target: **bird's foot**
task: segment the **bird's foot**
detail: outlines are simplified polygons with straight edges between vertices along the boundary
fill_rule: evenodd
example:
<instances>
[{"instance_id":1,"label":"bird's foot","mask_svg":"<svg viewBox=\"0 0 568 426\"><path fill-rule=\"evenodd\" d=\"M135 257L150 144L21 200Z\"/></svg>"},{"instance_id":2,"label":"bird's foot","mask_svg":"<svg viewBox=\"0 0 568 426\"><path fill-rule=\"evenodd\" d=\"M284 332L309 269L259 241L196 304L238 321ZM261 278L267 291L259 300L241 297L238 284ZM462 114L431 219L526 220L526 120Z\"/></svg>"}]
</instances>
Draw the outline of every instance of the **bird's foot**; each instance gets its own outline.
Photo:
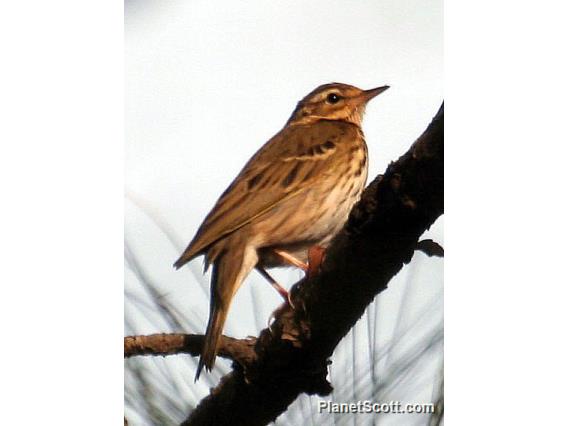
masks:
<instances>
[{"instance_id":1,"label":"bird's foot","mask_svg":"<svg viewBox=\"0 0 568 426\"><path fill-rule=\"evenodd\" d=\"M324 247L317 245L313 245L315 246L310 247L308 251L308 260L307 279L318 274L320 270L322 264L325 258L326 249Z\"/></svg>"},{"instance_id":2,"label":"bird's foot","mask_svg":"<svg viewBox=\"0 0 568 426\"><path fill-rule=\"evenodd\" d=\"M292 310L296 310L296 308L294 302L292 301L291 292L288 292L287 295L287 302L290 306Z\"/></svg>"},{"instance_id":3,"label":"bird's foot","mask_svg":"<svg viewBox=\"0 0 568 426\"><path fill-rule=\"evenodd\" d=\"M290 306L291 311L295 311L296 309L290 297L290 295L288 295L287 301L286 303L281 305L272 312L268 318L267 327L270 333L273 334L273 331L272 326L274 322L273 321L276 317L286 310L287 306Z\"/></svg>"},{"instance_id":4,"label":"bird's foot","mask_svg":"<svg viewBox=\"0 0 568 426\"><path fill-rule=\"evenodd\" d=\"M293 301L292 303L291 293L288 291L276 281L270 281L271 284L276 290L284 300L284 301L288 303L292 309L293 310L295 310L295 307Z\"/></svg>"}]
</instances>

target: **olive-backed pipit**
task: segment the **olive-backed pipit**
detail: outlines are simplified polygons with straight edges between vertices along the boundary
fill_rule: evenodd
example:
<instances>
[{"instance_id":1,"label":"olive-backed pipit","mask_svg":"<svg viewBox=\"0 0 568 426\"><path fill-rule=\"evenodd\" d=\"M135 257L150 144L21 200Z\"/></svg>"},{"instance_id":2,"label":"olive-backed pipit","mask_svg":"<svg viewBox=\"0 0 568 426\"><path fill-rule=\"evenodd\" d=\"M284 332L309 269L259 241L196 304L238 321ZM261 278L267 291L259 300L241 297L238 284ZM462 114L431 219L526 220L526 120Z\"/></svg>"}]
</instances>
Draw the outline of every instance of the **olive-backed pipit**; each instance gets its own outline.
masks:
<instances>
[{"instance_id":1,"label":"olive-backed pipit","mask_svg":"<svg viewBox=\"0 0 568 426\"><path fill-rule=\"evenodd\" d=\"M333 83L320 86L299 102L285 126L254 155L219 199L200 227L190 244L174 265L177 269L198 255L205 254L205 266L213 265L212 274L210 312L205 341L196 375L197 380L204 365L209 371L213 367L217 351L217 346L232 299L247 275L256 267L268 277L264 268L292 264L300 265L307 260L307 250L314 245L325 247L344 224L351 209L363 190L367 176L367 149L361 127L366 102L389 88L385 86L365 91L346 84Z\"/></svg>"}]
</instances>

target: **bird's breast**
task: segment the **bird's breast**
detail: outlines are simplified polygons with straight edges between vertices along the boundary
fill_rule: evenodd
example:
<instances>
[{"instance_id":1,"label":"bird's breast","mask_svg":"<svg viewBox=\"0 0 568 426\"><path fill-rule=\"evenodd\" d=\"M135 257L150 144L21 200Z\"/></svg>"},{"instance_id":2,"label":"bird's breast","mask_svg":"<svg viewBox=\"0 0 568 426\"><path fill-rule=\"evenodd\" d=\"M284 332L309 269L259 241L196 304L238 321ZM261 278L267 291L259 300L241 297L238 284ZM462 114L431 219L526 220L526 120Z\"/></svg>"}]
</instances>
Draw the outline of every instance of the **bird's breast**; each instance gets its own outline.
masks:
<instances>
[{"instance_id":1,"label":"bird's breast","mask_svg":"<svg viewBox=\"0 0 568 426\"><path fill-rule=\"evenodd\" d=\"M257 238L257 246L265 249L260 252L267 252L266 247L271 247L295 252L297 256L304 258L298 254L316 244L325 247L341 229L346 221L353 205L358 201L364 188L368 171L367 150L363 138L350 144L332 164L332 168L312 185L266 214L264 218L254 225L254 233Z\"/></svg>"}]
</instances>

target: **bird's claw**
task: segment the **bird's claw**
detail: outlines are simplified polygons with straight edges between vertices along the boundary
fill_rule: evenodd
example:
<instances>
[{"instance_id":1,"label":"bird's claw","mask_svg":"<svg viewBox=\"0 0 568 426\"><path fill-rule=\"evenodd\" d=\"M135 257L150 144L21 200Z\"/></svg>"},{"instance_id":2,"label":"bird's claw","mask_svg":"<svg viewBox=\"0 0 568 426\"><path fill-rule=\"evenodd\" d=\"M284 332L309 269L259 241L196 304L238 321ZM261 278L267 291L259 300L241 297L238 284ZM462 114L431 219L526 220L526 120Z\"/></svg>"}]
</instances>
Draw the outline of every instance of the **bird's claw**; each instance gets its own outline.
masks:
<instances>
[{"instance_id":1,"label":"bird's claw","mask_svg":"<svg viewBox=\"0 0 568 426\"><path fill-rule=\"evenodd\" d=\"M292 300L291 293L291 291L289 291L287 295L287 303L290 305L291 309L295 311L296 309L295 305Z\"/></svg>"}]
</instances>

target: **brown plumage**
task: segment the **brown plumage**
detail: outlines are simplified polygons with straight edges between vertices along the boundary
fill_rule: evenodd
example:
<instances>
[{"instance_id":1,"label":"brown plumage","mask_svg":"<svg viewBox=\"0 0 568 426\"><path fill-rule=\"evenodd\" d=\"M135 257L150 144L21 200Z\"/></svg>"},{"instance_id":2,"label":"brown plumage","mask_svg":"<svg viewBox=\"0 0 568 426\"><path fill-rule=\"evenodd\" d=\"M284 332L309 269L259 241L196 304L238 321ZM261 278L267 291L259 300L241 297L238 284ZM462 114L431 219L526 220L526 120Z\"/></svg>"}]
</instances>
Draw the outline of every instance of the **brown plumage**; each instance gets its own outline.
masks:
<instances>
[{"instance_id":1,"label":"brown plumage","mask_svg":"<svg viewBox=\"0 0 568 426\"><path fill-rule=\"evenodd\" d=\"M174 265L177 269L197 256L204 254L207 267L213 264L210 313L204 346L196 375L197 380L204 365L209 371L213 367L219 339L234 295L252 269L288 265L274 250L284 251L305 263L308 248L316 244L325 247L343 225L352 206L358 199L364 187L367 176L367 149L361 127L361 123L366 103L389 87L385 86L365 91L349 85L333 83L320 86L300 101L284 128L272 138L253 156L219 199L200 227L190 244Z\"/></svg>"}]
</instances>

